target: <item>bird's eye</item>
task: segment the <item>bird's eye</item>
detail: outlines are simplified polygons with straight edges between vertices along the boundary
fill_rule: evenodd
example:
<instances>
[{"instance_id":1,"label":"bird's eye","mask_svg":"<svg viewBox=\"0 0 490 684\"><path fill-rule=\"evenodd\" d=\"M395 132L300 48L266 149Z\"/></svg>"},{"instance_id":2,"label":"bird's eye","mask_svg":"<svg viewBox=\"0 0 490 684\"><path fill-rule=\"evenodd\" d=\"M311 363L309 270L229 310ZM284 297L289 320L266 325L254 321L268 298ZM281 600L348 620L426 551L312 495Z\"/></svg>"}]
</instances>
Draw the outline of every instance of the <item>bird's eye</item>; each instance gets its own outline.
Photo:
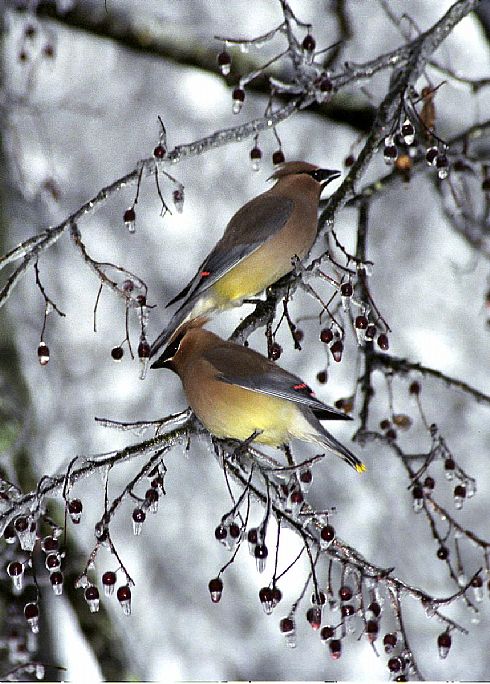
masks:
<instances>
[{"instance_id":1,"label":"bird's eye","mask_svg":"<svg viewBox=\"0 0 490 684\"><path fill-rule=\"evenodd\" d=\"M318 168L311 171L307 172L314 180L322 185L322 187L326 185L341 175L341 171L319 168Z\"/></svg>"},{"instance_id":2,"label":"bird's eye","mask_svg":"<svg viewBox=\"0 0 490 684\"><path fill-rule=\"evenodd\" d=\"M316 169L316 170L309 172L309 174L315 181L320 182L324 179L323 178L324 174L322 169Z\"/></svg>"}]
</instances>

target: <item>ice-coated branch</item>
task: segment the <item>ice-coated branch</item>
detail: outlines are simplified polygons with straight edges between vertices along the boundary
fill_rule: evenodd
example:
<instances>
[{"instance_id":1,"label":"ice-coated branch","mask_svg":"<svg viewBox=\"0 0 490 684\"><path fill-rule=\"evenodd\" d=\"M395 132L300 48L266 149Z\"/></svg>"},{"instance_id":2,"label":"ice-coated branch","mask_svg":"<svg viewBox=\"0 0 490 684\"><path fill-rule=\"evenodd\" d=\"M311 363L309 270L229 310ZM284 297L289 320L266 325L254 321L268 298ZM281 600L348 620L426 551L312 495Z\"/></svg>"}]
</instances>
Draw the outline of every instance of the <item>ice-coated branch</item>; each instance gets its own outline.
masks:
<instances>
[{"instance_id":1,"label":"ice-coated branch","mask_svg":"<svg viewBox=\"0 0 490 684\"><path fill-rule=\"evenodd\" d=\"M437 379L448 385L456 388L468 394L477 402L490 406L490 395L484 393L471 386L467 383L459 379L451 377L444 373L433 368L425 366L419 363L413 362L386 354L371 351L370 356L371 369L375 368L389 370L396 374L403 376L409 375L411 373L419 373L423 376L432 377Z\"/></svg>"},{"instance_id":2,"label":"ice-coated branch","mask_svg":"<svg viewBox=\"0 0 490 684\"><path fill-rule=\"evenodd\" d=\"M347 202L347 206L351 206L363 201L366 198L375 198L382 195L390 188L394 188L400 185L404 182L404 176L395 168L390 172L373 182L366 185L361 189ZM490 136L490 118L480 123L475 124L447 141L448 150L447 151L448 156L453 157L457 159L461 152L458 148L461 146L468 146L473 142L484 140ZM424 155L418 149L412 159L411 174L422 172L427 169L427 163ZM321 208L325 208L327 204L327 200L321 202ZM482 157L481 162L487 161Z\"/></svg>"},{"instance_id":3,"label":"ice-coated branch","mask_svg":"<svg viewBox=\"0 0 490 684\"><path fill-rule=\"evenodd\" d=\"M126 447L118 451L81 458L81 464L53 477L45 476L39 484L36 490L23 494L2 502L0 517L0 532L2 532L15 516L33 514L36 518L42 510L46 498L59 496L67 486L67 477L70 487L97 472L103 473L117 465L138 458L152 455L167 447L174 446L186 439L193 424L194 419L190 418L179 427L140 443ZM172 425L175 421L175 416L169 416L168 421ZM166 420L159 421L160 431L164 427Z\"/></svg>"},{"instance_id":4,"label":"ice-coated branch","mask_svg":"<svg viewBox=\"0 0 490 684\"><path fill-rule=\"evenodd\" d=\"M391 590L404 595L408 595L420 602L425 611L430 607L435 611L440 605L448 605L464 594L464 589L446 597L434 597L423 590L406 582L393 574L393 568L382 568L369 561L357 550L336 536L326 548L322 545L321 534L323 523L308 503L304 501L300 516L306 520L310 518L310 522L304 522L298 517L273 502L271 509L279 523L283 523L301 536L305 535L316 550L330 558L343 563L347 563L360 572L362 577L369 578ZM249 481L248 477L239 466L228 460L227 465L228 472L241 487L247 487L254 499L266 507L268 499L266 492L254 483ZM465 629L457 625L439 613L440 620L454 626L463 633L468 633Z\"/></svg>"}]
</instances>

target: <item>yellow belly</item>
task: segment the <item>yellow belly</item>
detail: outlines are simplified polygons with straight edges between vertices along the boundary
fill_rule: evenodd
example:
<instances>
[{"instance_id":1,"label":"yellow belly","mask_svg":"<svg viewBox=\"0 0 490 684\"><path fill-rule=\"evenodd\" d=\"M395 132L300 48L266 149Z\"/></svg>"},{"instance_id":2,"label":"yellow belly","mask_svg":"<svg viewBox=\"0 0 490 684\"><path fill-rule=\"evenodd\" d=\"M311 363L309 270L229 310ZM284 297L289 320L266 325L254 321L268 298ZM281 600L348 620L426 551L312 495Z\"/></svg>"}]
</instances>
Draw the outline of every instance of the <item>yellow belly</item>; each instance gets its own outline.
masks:
<instances>
[{"instance_id":1,"label":"yellow belly","mask_svg":"<svg viewBox=\"0 0 490 684\"><path fill-rule=\"evenodd\" d=\"M192 407L198 417L207 429L214 435L220 438L230 438L242 441L247 439L256 432L260 433L254 440L260 443L276 446L289 442L291 436L291 432L298 413L298 407L292 402L224 383L216 383L220 385L218 392L214 391L205 397L202 393Z\"/></svg>"},{"instance_id":2,"label":"yellow belly","mask_svg":"<svg viewBox=\"0 0 490 684\"><path fill-rule=\"evenodd\" d=\"M212 287L217 299L227 303L231 301L239 303L244 299L258 294L291 270L292 268L290 259L277 260L271 258L270 250L259 249L246 258L218 280Z\"/></svg>"}]
</instances>

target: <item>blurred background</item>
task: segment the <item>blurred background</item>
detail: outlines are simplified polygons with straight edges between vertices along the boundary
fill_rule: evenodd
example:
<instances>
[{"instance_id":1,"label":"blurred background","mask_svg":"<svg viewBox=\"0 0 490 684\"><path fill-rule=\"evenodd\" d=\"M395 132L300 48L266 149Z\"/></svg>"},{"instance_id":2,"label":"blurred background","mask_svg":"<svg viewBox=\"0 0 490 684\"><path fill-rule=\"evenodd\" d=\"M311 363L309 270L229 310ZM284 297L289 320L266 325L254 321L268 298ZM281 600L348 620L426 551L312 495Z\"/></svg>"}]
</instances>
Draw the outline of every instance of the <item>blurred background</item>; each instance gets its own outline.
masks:
<instances>
[{"instance_id":1,"label":"blurred background","mask_svg":"<svg viewBox=\"0 0 490 684\"><path fill-rule=\"evenodd\" d=\"M254 38L282 22L281 2L233 0L223 3L208 1L65 1L56 3L8 3L3 18L2 65L2 206L0 244L2 253L50 225L56 225L105 186L132 170L158 144L161 116L171 148L262 115L268 102L264 84L249 88L241 114L232 115L231 91L240 70L263 64L286 47L281 36L244 54L233 47L233 72L227 80L217 71L216 55L224 45L213 36ZM297 649L286 649L277 624L300 593L308 571L306 559L296 564L282 582L283 604L266 617L256 595L264 581L244 547L225 574L223 599L211 605L207 585L230 555L214 538L214 529L231 505L223 475L206 441L195 438L189 451L176 447L167 458L166 493L155 516L149 514L141 537L133 537L129 502L118 512L111 535L134 581L132 616L124 616L115 598L103 599L104 615L90 614L79 592L66 590L61 599L43 586L42 631L54 663L66 666L68 679L303 680L385 678L386 665L364 638L347 641L341 660L333 661L305 620L298 619ZM2 406L17 416L23 461L14 461L14 448L5 449L0 465L9 478L30 481L65 470L72 457L119 449L139 437L96 426L94 416L126 421L157 419L187 407L178 378L167 371L153 371L141 382L138 363L126 353L121 363L114 363L109 352L125 338L123 303L109 291L102 292L97 312L97 333L93 332L93 312L99 284L65 235L38 260L42 286L67 317L49 316L44 337L52 353L48 366L40 367L36 354L45 308L32 271L27 272L0 313ZM370 292L391 327L390 352L461 379L482 392L489 392L490 358L484 303L488 287L488 260L454 229L445 212L449 199L434 190L434 172L428 169L405 183L396 183L370 205L368 256L374 263ZM161 204L153 178L143 179L137 204L135 234L125 228L122 214L134 202L135 186L120 191L78 225L91 257L123 266L147 282L151 309L149 336L152 340L170 317L164 305L188 282L239 206L267 188L277 142L271 133L259 136L264 158L259 172L252 171L249 156L253 138L191 158L167 170L185 186L184 212L160 215ZM414 514L405 471L388 447L353 445L369 469L361 478L329 456L316 467L310 502L319 508L336 507L335 526L340 536L376 565L395 568L397 576L439 597L456 592L424 518ZM408 19L392 24L382 4L291 0L291 7L311 28L319 48L343 41L333 73L346 61L364 63L403 43L403 34L427 30L452 5L446 1L411 0ZM388 85L388 71L341 91L331 104L299 113L277 127L285 157L345 171L344 158L358 152ZM488 407L441 381L423 380L422 400L429 423L435 422L461 466L477 480L477 495L462 508L461 523L489 540ZM411 646L427 679L486 679L490 666L486 637L489 614L487 597L478 620L458 601L445 612L470 630L469 636L457 635L447 660L438 659L436 640L442 626L427 618L419 603L407 602L405 619ZM329 364L327 348L319 341L317 319L301 321L305 336L302 352L294 349L286 328L277 337L284 349L280 364L304 378L327 404L353 394L360 371L352 339L340 364ZM439 65L472 80L489 76L488 28L482 15L464 18L434 56ZM464 83L448 78L436 96L438 135L447 140L486 118L489 110L488 87L474 92ZM81 524L70 528L73 578L83 570L94 543L93 526L104 510L104 481L93 477L78 484L74 492L85 504ZM427 451L431 444L408 398L408 383L394 381L394 404L414 419L414 427L399 439L412 454ZM335 230L347 250L355 249L357 210L346 208L336 215ZM110 472L109 497L118 495L143 464L130 462ZM252 307L247 305L217 317L209 327L226 338ZM298 290L290 309L294 321L319 313L312 300ZM287 530L282 534L280 563L285 567L301 549L300 541ZM460 546L468 576L484 564L480 551L462 542ZM373 406L373 424L389 415L385 384L379 375L379 399ZM104 548L97 557L93 578L118 566ZM388 172L380 152L367 171L366 184ZM438 465L441 501L453 510L452 494ZM335 426L335 435L348 443L359 423ZM250 338L251 346L266 354L266 339L261 329ZM400 17L408 5L400 0L388 3L393 15ZM172 185L161 178L162 192L172 210ZM319 385L315 375L328 365L328 383ZM295 451L299 460L315 453L303 444ZM251 508L251 524L263 518L259 506ZM434 68L430 73L434 86L446 77ZM131 333L137 341L137 323L131 320ZM325 581L327 567L322 565L318 575Z\"/></svg>"}]
</instances>

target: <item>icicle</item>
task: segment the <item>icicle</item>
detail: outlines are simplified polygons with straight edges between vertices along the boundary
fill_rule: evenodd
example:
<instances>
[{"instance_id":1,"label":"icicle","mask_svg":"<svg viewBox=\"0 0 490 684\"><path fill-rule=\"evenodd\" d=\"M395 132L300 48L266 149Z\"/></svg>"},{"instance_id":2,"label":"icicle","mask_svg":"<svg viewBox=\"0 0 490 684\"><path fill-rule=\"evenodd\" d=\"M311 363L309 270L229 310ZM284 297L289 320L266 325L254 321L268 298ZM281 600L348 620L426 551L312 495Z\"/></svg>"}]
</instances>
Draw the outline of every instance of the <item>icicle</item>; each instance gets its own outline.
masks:
<instances>
[{"instance_id":1,"label":"icicle","mask_svg":"<svg viewBox=\"0 0 490 684\"><path fill-rule=\"evenodd\" d=\"M42 339L37 349L37 353L39 362L41 366L47 365L50 359L50 352L48 347Z\"/></svg>"},{"instance_id":2,"label":"icicle","mask_svg":"<svg viewBox=\"0 0 490 684\"><path fill-rule=\"evenodd\" d=\"M91 613L98 612L99 608L100 601L99 592L96 586L90 585L85 589L84 596L89 608Z\"/></svg>"},{"instance_id":3,"label":"icicle","mask_svg":"<svg viewBox=\"0 0 490 684\"><path fill-rule=\"evenodd\" d=\"M268 552L267 546L264 544L257 544L255 547L254 554L256 561L256 566L259 573L262 573L265 569L267 560Z\"/></svg>"},{"instance_id":4,"label":"icicle","mask_svg":"<svg viewBox=\"0 0 490 684\"><path fill-rule=\"evenodd\" d=\"M127 585L122 585L117 590L117 597L123 611L126 616L131 616L131 588Z\"/></svg>"},{"instance_id":5,"label":"icicle","mask_svg":"<svg viewBox=\"0 0 490 684\"><path fill-rule=\"evenodd\" d=\"M442 633L438 637L438 641L437 639L439 656L442 660L446 658L449 652L451 645L451 636L447 631Z\"/></svg>"},{"instance_id":6,"label":"icicle","mask_svg":"<svg viewBox=\"0 0 490 684\"><path fill-rule=\"evenodd\" d=\"M292 617L287 617L282 619L281 619L279 627L281 632L284 636L286 640L287 647L292 648L296 648L296 638L295 625L294 621Z\"/></svg>"},{"instance_id":7,"label":"icicle","mask_svg":"<svg viewBox=\"0 0 490 684\"><path fill-rule=\"evenodd\" d=\"M245 97L245 92L242 88L238 87L233 90L232 96L233 102L233 106L232 108L233 114L239 114L242 108Z\"/></svg>"},{"instance_id":8,"label":"icicle","mask_svg":"<svg viewBox=\"0 0 490 684\"><path fill-rule=\"evenodd\" d=\"M184 205L184 189L181 185L178 189L174 190L172 196L174 204L176 210L180 215L183 211Z\"/></svg>"},{"instance_id":9,"label":"icicle","mask_svg":"<svg viewBox=\"0 0 490 684\"><path fill-rule=\"evenodd\" d=\"M313 630L317 631L320 628L322 619L322 610L321 606L312 606L307 610L306 617Z\"/></svg>"},{"instance_id":10,"label":"icicle","mask_svg":"<svg viewBox=\"0 0 490 684\"><path fill-rule=\"evenodd\" d=\"M11 577L13 585L13 591L16 596L21 593L23 585L24 567L22 563L18 561L13 561L8 564L7 571L8 575Z\"/></svg>"},{"instance_id":11,"label":"icicle","mask_svg":"<svg viewBox=\"0 0 490 684\"><path fill-rule=\"evenodd\" d=\"M404 122L401 127L401 134L406 145L412 145L415 137L415 129L411 121L407 118Z\"/></svg>"},{"instance_id":12,"label":"icicle","mask_svg":"<svg viewBox=\"0 0 490 684\"><path fill-rule=\"evenodd\" d=\"M104 590L104 594L107 596L111 596L114 592L116 580L116 573L112 571L108 571L103 574L102 578L102 582Z\"/></svg>"},{"instance_id":13,"label":"icicle","mask_svg":"<svg viewBox=\"0 0 490 684\"><path fill-rule=\"evenodd\" d=\"M24 614L28 624L34 634L39 632L39 609L37 603L27 603L24 608Z\"/></svg>"},{"instance_id":14,"label":"icicle","mask_svg":"<svg viewBox=\"0 0 490 684\"><path fill-rule=\"evenodd\" d=\"M272 613L274 606L274 601L273 590L269 587L262 587L259 592L259 599L266 615L270 615Z\"/></svg>"},{"instance_id":15,"label":"icicle","mask_svg":"<svg viewBox=\"0 0 490 684\"><path fill-rule=\"evenodd\" d=\"M140 508L135 508L132 514L133 534L137 536L141 534L143 524L146 518L146 513Z\"/></svg>"},{"instance_id":16,"label":"icicle","mask_svg":"<svg viewBox=\"0 0 490 684\"><path fill-rule=\"evenodd\" d=\"M218 65L221 72L223 76L228 76L231 70L231 55L225 50L224 50L218 54L217 59Z\"/></svg>"},{"instance_id":17,"label":"icicle","mask_svg":"<svg viewBox=\"0 0 490 684\"><path fill-rule=\"evenodd\" d=\"M396 160L398 156L397 146L394 143L394 139L392 135L390 135L385 137L383 153L385 163L389 165L393 165Z\"/></svg>"},{"instance_id":18,"label":"icicle","mask_svg":"<svg viewBox=\"0 0 490 684\"><path fill-rule=\"evenodd\" d=\"M14 528L17 534L22 550L30 552L33 550L36 539L36 523L30 519L24 516L19 516L14 522Z\"/></svg>"},{"instance_id":19,"label":"icicle","mask_svg":"<svg viewBox=\"0 0 490 684\"><path fill-rule=\"evenodd\" d=\"M61 572L55 571L50 574L50 582L52 586L53 591L56 596L60 596L63 591L63 576Z\"/></svg>"},{"instance_id":20,"label":"icicle","mask_svg":"<svg viewBox=\"0 0 490 684\"><path fill-rule=\"evenodd\" d=\"M217 603L221 600L223 588L223 581L218 577L211 580L208 585L209 590L211 597L212 603Z\"/></svg>"},{"instance_id":21,"label":"icicle","mask_svg":"<svg viewBox=\"0 0 490 684\"><path fill-rule=\"evenodd\" d=\"M125 225L129 232L133 234L135 231L135 222L136 216L134 208L130 206L124 213L123 218Z\"/></svg>"}]
</instances>

